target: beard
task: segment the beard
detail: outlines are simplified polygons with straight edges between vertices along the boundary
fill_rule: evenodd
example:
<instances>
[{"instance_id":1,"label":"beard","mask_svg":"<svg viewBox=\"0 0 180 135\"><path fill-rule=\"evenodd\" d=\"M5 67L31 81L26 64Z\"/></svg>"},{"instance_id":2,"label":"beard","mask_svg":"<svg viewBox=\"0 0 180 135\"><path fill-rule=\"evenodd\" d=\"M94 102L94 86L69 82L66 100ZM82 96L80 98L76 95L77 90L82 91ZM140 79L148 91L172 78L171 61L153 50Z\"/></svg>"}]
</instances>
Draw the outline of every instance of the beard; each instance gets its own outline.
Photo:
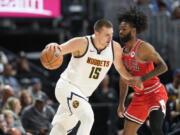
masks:
<instances>
[{"instance_id":1,"label":"beard","mask_svg":"<svg viewBox=\"0 0 180 135\"><path fill-rule=\"evenodd\" d=\"M127 35L122 38L120 38L122 42L126 43L127 42L131 40L132 39L131 32L131 30Z\"/></svg>"}]
</instances>

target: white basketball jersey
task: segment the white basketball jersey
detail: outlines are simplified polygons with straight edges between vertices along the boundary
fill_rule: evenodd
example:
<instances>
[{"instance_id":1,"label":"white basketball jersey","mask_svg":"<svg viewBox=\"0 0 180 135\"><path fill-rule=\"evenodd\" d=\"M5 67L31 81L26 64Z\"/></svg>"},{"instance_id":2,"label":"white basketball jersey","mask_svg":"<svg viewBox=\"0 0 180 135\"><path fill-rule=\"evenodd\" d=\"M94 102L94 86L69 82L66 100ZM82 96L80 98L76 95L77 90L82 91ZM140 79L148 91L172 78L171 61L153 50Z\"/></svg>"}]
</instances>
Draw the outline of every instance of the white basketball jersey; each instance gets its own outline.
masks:
<instances>
[{"instance_id":1,"label":"white basketball jersey","mask_svg":"<svg viewBox=\"0 0 180 135\"><path fill-rule=\"evenodd\" d=\"M65 71L61 74L61 78L68 81L72 84L76 86L86 97L89 97L94 91L97 88L101 81L102 81L109 70L113 62L113 45L112 43L113 41L105 48L99 52L93 43L92 36L87 36L88 44L86 51L83 56L77 57L72 56L68 66Z\"/></svg>"}]
</instances>

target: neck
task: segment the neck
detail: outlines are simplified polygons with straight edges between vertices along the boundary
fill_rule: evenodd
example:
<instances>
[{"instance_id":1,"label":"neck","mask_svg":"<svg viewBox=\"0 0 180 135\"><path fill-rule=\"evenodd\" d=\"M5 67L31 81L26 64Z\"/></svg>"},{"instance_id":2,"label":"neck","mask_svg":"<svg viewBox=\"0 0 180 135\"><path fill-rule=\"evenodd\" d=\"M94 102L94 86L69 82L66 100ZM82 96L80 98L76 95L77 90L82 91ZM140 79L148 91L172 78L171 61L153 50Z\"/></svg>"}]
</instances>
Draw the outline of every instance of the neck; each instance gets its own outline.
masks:
<instances>
[{"instance_id":1,"label":"neck","mask_svg":"<svg viewBox=\"0 0 180 135\"><path fill-rule=\"evenodd\" d=\"M100 50L104 49L104 47L98 40L94 34L92 37L92 39L94 44L97 49Z\"/></svg>"},{"instance_id":2,"label":"neck","mask_svg":"<svg viewBox=\"0 0 180 135\"><path fill-rule=\"evenodd\" d=\"M129 52L132 48L135 43L137 42L137 38L135 37L134 36L131 40L125 43L127 51Z\"/></svg>"}]
</instances>

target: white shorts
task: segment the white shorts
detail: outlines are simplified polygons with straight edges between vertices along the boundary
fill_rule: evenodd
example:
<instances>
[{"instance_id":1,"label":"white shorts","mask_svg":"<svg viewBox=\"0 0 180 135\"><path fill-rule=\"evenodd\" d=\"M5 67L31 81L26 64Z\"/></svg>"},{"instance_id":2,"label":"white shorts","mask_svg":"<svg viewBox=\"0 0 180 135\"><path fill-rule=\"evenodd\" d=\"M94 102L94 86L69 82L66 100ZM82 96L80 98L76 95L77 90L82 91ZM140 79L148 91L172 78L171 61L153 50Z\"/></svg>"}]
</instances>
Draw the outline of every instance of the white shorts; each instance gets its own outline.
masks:
<instances>
[{"instance_id":1,"label":"white shorts","mask_svg":"<svg viewBox=\"0 0 180 135\"><path fill-rule=\"evenodd\" d=\"M59 79L56 85L55 91L55 95L57 99L60 104L60 105L52 122L52 126L58 123L64 124L63 125L66 129L66 131L68 131L72 129L78 122L78 116L81 115L81 111L87 108L87 111L90 105L88 102L88 99L82 94L80 90L69 82L60 78L62 79ZM91 106L90 108L92 109Z\"/></svg>"}]
</instances>

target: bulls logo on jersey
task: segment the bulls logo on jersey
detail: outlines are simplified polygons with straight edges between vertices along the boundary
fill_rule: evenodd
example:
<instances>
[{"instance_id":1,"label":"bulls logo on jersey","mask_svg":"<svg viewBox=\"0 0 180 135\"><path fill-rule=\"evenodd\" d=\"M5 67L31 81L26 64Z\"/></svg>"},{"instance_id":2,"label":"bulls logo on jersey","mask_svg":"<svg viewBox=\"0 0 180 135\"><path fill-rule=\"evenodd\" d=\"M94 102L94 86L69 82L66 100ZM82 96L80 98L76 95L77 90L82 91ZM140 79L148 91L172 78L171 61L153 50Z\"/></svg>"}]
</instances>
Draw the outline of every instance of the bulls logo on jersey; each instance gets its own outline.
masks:
<instances>
[{"instance_id":1,"label":"bulls logo on jersey","mask_svg":"<svg viewBox=\"0 0 180 135\"><path fill-rule=\"evenodd\" d=\"M134 57L135 56L135 52L133 52L135 51L131 52L131 57Z\"/></svg>"},{"instance_id":2,"label":"bulls logo on jersey","mask_svg":"<svg viewBox=\"0 0 180 135\"><path fill-rule=\"evenodd\" d=\"M72 104L72 105L75 109L78 108L79 104L79 101L78 100L74 100Z\"/></svg>"}]
</instances>

